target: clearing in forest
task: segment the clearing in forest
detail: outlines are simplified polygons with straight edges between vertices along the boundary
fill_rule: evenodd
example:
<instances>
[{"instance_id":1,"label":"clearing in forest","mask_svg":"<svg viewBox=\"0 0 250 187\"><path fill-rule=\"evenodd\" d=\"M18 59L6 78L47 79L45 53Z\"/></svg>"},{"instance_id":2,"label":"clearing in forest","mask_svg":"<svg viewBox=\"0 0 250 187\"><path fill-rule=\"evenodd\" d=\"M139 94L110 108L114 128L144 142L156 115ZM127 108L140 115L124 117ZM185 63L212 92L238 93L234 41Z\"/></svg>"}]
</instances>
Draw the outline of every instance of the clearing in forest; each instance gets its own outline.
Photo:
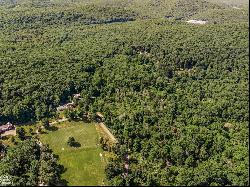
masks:
<instances>
[{"instance_id":1,"label":"clearing in forest","mask_svg":"<svg viewBox=\"0 0 250 187\"><path fill-rule=\"evenodd\" d=\"M59 163L63 165L66 169L65 173L62 174L62 178L69 182L67 185L84 186L94 186L107 185L105 178L105 166L106 162L104 158L101 156L103 152L99 145L98 138L99 138L94 124L89 124L81 122L65 122L58 124L54 125L56 130L47 132L46 134L41 134L41 139L42 143L48 144L55 154L59 156ZM70 147L67 143L69 137L74 137L78 143L78 147Z\"/></svg>"},{"instance_id":2,"label":"clearing in forest","mask_svg":"<svg viewBox=\"0 0 250 187\"><path fill-rule=\"evenodd\" d=\"M186 21L187 23L198 24L206 24L207 22L208 21L198 20L190 20Z\"/></svg>"}]
</instances>

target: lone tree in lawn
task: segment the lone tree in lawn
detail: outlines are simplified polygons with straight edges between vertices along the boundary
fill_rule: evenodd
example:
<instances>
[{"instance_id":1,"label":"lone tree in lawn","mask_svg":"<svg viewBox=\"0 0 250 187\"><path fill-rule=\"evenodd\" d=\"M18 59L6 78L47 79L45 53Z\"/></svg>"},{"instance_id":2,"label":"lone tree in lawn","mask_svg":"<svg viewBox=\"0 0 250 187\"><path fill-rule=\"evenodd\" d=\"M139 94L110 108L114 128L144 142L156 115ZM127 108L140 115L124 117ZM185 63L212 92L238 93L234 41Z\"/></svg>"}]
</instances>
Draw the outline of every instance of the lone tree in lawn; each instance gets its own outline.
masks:
<instances>
[{"instance_id":1,"label":"lone tree in lawn","mask_svg":"<svg viewBox=\"0 0 250 187\"><path fill-rule=\"evenodd\" d=\"M18 138L23 141L25 139L25 135L26 133L24 128L22 127L17 129Z\"/></svg>"},{"instance_id":2,"label":"lone tree in lawn","mask_svg":"<svg viewBox=\"0 0 250 187\"><path fill-rule=\"evenodd\" d=\"M69 146L73 147L74 146L76 142L74 138L75 137L69 137L67 143Z\"/></svg>"}]
</instances>

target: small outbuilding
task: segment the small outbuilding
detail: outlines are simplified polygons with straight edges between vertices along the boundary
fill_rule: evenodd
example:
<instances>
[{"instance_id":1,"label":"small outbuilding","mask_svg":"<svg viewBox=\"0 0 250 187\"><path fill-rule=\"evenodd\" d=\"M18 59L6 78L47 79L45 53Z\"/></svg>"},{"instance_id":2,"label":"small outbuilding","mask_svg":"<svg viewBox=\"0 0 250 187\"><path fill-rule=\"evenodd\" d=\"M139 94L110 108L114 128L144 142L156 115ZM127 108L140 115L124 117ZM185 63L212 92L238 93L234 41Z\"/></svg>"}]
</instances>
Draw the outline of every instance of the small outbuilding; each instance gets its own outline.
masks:
<instances>
[{"instance_id":1,"label":"small outbuilding","mask_svg":"<svg viewBox=\"0 0 250 187\"><path fill-rule=\"evenodd\" d=\"M57 111L65 111L63 110L74 108L74 103L72 102L73 103L68 103L64 105L62 105L58 107L57 106Z\"/></svg>"},{"instance_id":2,"label":"small outbuilding","mask_svg":"<svg viewBox=\"0 0 250 187\"><path fill-rule=\"evenodd\" d=\"M0 126L0 134L5 133L7 131L14 130L15 128L15 126L11 123L9 122L4 125Z\"/></svg>"}]
</instances>

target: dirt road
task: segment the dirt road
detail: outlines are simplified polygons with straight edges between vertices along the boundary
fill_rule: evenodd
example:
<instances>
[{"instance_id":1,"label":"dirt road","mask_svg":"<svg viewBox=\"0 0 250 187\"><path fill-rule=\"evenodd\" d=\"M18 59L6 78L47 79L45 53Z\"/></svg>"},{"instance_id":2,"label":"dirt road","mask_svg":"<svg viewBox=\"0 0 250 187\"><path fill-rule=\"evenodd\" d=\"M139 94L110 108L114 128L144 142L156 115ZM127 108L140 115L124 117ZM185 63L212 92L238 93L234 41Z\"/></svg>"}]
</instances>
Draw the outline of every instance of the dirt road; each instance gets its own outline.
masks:
<instances>
[{"instance_id":1,"label":"dirt road","mask_svg":"<svg viewBox=\"0 0 250 187\"><path fill-rule=\"evenodd\" d=\"M102 129L109 137L112 142L117 143L118 141L117 140L113 135L108 129L105 125L104 123L100 123L98 124Z\"/></svg>"},{"instance_id":2,"label":"dirt road","mask_svg":"<svg viewBox=\"0 0 250 187\"><path fill-rule=\"evenodd\" d=\"M56 123L64 122L70 120L67 118L64 118L60 119L56 121L49 123L51 125L58 124Z\"/></svg>"}]
</instances>

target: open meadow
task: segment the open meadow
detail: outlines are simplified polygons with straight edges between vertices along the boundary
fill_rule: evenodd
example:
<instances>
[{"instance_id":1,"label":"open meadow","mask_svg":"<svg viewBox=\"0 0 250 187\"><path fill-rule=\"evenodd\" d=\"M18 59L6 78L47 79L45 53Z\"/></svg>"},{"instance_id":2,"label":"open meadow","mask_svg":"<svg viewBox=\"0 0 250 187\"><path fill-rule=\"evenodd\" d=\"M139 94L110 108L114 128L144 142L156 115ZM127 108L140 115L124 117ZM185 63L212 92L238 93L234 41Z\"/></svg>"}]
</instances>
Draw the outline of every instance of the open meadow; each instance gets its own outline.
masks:
<instances>
[{"instance_id":1,"label":"open meadow","mask_svg":"<svg viewBox=\"0 0 250 187\"><path fill-rule=\"evenodd\" d=\"M41 135L41 142L48 144L55 154L59 156L59 162L65 166L66 170L64 174L63 172L62 178L69 182L67 185L83 185L85 186L106 185L104 169L105 167L105 159L100 157L100 153L103 152L98 144L98 135L94 124L88 124L80 122L66 122L55 125L54 130L47 133ZM74 137L77 142L79 143L77 147L70 147L67 143L69 137Z\"/></svg>"}]
</instances>

